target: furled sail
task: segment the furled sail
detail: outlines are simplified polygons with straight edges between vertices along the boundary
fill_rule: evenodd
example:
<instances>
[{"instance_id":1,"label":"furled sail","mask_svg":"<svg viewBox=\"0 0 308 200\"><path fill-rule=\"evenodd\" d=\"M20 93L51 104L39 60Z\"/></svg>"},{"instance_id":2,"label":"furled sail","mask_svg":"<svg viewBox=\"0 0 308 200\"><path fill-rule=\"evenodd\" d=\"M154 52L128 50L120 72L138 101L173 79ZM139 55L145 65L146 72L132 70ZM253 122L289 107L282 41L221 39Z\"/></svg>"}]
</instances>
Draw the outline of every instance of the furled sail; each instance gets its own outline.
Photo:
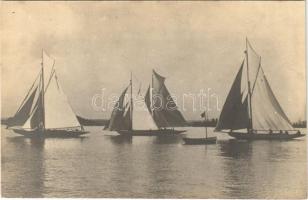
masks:
<instances>
[{"instance_id":1,"label":"furled sail","mask_svg":"<svg viewBox=\"0 0 308 200\"><path fill-rule=\"evenodd\" d=\"M157 73L153 70L152 92L152 96L150 99L152 103L153 104L149 104L148 100L149 96L146 96L145 99L147 102L147 106L151 105L152 115L157 126L160 127L165 127L184 126L186 123L186 121L181 113L178 109L175 102L174 101L165 85L164 80L165 82L165 77L163 77Z\"/></svg>"},{"instance_id":2,"label":"furled sail","mask_svg":"<svg viewBox=\"0 0 308 200\"><path fill-rule=\"evenodd\" d=\"M275 130L289 130L293 129L292 125L291 125L290 121L282 109L279 103L274 95L272 90L261 67L256 80L256 81L254 90L252 94L252 111L253 129L257 129L266 130L270 129Z\"/></svg>"},{"instance_id":3,"label":"furled sail","mask_svg":"<svg viewBox=\"0 0 308 200\"><path fill-rule=\"evenodd\" d=\"M66 128L75 127L81 127L81 126L66 97L57 79L56 73L54 69L51 74L51 76L49 82L45 91L44 105L45 111L45 128L48 129Z\"/></svg>"},{"instance_id":4,"label":"furled sail","mask_svg":"<svg viewBox=\"0 0 308 200\"><path fill-rule=\"evenodd\" d=\"M248 105L247 95L243 98L243 93L241 88L241 84L243 73L243 71L244 61L243 61L239 71L238 72L232 86L230 91L227 97L219 118L216 128L216 130L229 129L243 129L248 127L249 126Z\"/></svg>"}]
</instances>

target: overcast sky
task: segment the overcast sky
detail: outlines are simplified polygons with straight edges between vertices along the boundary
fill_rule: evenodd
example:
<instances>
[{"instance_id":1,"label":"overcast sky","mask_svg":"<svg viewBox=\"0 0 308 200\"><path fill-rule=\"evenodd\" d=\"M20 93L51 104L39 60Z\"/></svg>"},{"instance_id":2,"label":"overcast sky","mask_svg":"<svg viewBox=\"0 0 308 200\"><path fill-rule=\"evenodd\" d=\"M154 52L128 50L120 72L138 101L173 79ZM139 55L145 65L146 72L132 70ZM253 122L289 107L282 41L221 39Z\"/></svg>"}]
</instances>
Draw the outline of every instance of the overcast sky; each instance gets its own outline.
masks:
<instances>
[{"instance_id":1,"label":"overcast sky","mask_svg":"<svg viewBox=\"0 0 308 200\"><path fill-rule=\"evenodd\" d=\"M211 92L218 95L221 108L244 56L246 35L255 49L262 57L262 65L275 95L288 116L293 121L305 118L305 71L304 2L265 2L229 2L211 1L209 2L2 2L2 34L2 75L1 79L2 99L2 117L13 115L34 79L40 69L40 57L42 48L56 59L56 69L63 88L76 114L94 118L106 118L110 116L110 110L104 112L95 110L91 105L93 96L100 93L105 87L105 94L120 94L128 83L131 70L144 89L151 79L151 69L155 69L159 73L167 78L166 84L171 93L177 96L179 108L183 107L182 94L197 94L202 89L211 88ZM191 104L186 100L184 115L187 119L199 119L200 110L193 111ZM218 117L219 111L212 111L209 117Z\"/></svg>"}]
</instances>

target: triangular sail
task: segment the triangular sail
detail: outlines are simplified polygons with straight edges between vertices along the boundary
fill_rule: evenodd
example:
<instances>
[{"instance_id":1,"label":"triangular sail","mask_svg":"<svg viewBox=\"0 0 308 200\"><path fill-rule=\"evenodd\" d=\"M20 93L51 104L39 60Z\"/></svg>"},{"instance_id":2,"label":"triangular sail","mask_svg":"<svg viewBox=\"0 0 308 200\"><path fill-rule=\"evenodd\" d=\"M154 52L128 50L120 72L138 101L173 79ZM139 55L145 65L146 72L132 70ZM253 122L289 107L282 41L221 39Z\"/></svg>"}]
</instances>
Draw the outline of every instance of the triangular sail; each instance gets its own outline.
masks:
<instances>
[{"instance_id":1,"label":"triangular sail","mask_svg":"<svg viewBox=\"0 0 308 200\"><path fill-rule=\"evenodd\" d=\"M158 128L151 115L151 114L147 108L145 101L145 99L140 99L140 101L138 101L138 107L136 104L134 107L132 115L133 115L133 120L132 122L133 130L154 130L158 129Z\"/></svg>"},{"instance_id":2,"label":"triangular sail","mask_svg":"<svg viewBox=\"0 0 308 200\"><path fill-rule=\"evenodd\" d=\"M23 107L18 111L25 110L31 110L28 119L23 123L23 128L28 129L59 129L77 127L81 127L81 126L66 97L58 81L55 69L54 68L55 61L52 59L43 51L42 54L42 70L40 74L39 84L35 90L31 95L24 105L30 105L23 108Z\"/></svg>"},{"instance_id":3,"label":"triangular sail","mask_svg":"<svg viewBox=\"0 0 308 200\"><path fill-rule=\"evenodd\" d=\"M249 128L249 117L252 119L252 129L259 130L291 130L293 128L288 118L281 107L272 90L261 66L261 57L253 49L248 41L247 42L246 57L238 73L229 93L222 111L216 128L217 130L228 129L240 129ZM248 109L249 108L248 99L248 90L247 83L250 79L251 103L251 115L249 116ZM243 68L244 65L248 67ZM249 72L247 72L249 66Z\"/></svg>"},{"instance_id":4,"label":"triangular sail","mask_svg":"<svg viewBox=\"0 0 308 200\"><path fill-rule=\"evenodd\" d=\"M182 126L186 125L186 121L181 113L178 109L176 104L170 94L164 82L165 81L165 77L163 77L157 73L153 70L152 93L152 113L154 120L156 123L158 127L167 127Z\"/></svg>"},{"instance_id":5,"label":"triangular sail","mask_svg":"<svg viewBox=\"0 0 308 200\"><path fill-rule=\"evenodd\" d=\"M16 113L10 120L9 127L14 126L22 126L27 120L30 116L31 109L34 101L34 97L35 97L37 91L37 87L36 87L25 101L24 103Z\"/></svg>"},{"instance_id":6,"label":"triangular sail","mask_svg":"<svg viewBox=\"0 0 308 200\"><path fill-rule=\"evenodd\" d=\"M256 80L254 91L252 95L253 125L253 129L257 129L266 130L270 129L275 130L289 130L293 129L293 128L288 118L282 109L279 103L274 95L272 90L261 67Z\"/></svg>"},{"instance_id":7,"label":"triangular sail","mask_svg":"<svg viewBox=\"0 0 308 200\"><path fill-rule=\"evenodd\" d=\"M50 81L52 77L52 74L54 70L55 60L48 55L44 50L42 53L42 63L44 70L43 69L44 73L44 83L45 87L44 90L46 91L47 88Z\"/></svg>"},{"instance_id":8,"label":"triangular sail","mask_svg":"<svg viewBox=\"0 0 308 200\"><path fill-rule=\"evenodd\" d=\"M125 111L123 115L122 123L121 128L123 130L130 130L132 129L131 116L131 108L128 102L125 107L126 107Z\"/></svg>"},{"instance_id":9,"label":"triangular sail","mask_svg":"<svg viewBox=\"0 0 308 200\"><path fill-rule=\"evenodd\" d=\"M165 117L162 113L163 112L158 112L158 110L152 109L152 107L151 88L149 87L146 93L145 98L145 103L148 109L149 113L151 113L152 116L157 127L168 127L169 125L166 118Z\"/></svg>"},{"instance_id":10,"label":"triangular sail","mask_svg":"<svg viewBox=\"0 0 308 200\"><path fill-rule=\"evenodd\" d=\"M23 128L26 129L42 129L43 127L44 111L42 97L43 99L43 94L41 88L38 94L38 97L30 115L26 122L24 123Z\"/></svg>"},{"instance_id":11,"label":"triangular sail","mask_svg":"<svg viewBox=\"0 0 308 200\"><path fill-rule=\"evenodd\" d=\"M137 99L138 98L142 98L140 94L137 94L136 99L136 104L133 104L133 109L132 109L130 100L126 99L126 93L128 89L127 87L122 93L119 98L119 99L116 103L112 112L110 120L108 126L108 130L112 130L110 131L117 130L153 130L157 129L157 127L152 117L145 104L145 103L144 99Z\"/></svg>"},{"instance_id":12,"label":"triangular sail","mask_svg":"<svg viewBox=\"0 0 308 200\"><path fill-rule=\"evenodd\" d=\"M108 126L108 130L112 131L113 130L121 130L123 126L123 115L125 110L124 101L125 97L128 87L122 92L122 93L115 105L112 112L110 120Z\"/></svg>"},{"instance_id":13,"label":"triangular sail","mask_svg":"<svg viewBox=\"0 0 308 200\"><path fill-rule=\"evenodd\" d=\"M260 64L260 56L253 48L248 40L246 40L247 46L246 52L247 54L245 61L246 62L245 65L248 63L249 69L249 79L251 83L251 90L253 86L253 83L256 81ZM247 81L246 83L243 84L247 84ZM246 73L245 75L247 75Z\"/></svg>"},{"instance_id":14,"label":"triangular sail","mask_svg":"<svg viewBox=\"0 0 308 200\"><path fill-rule=\"evenodd\" d=\"M27 94L23 100L17 111L13 117L9 119L8 127L17 126L22 126L27 120L30 116L31 112L33 108L33 105L35 101L38 88L40 87L41 73L39 73L29 90Z\"/></svg>"},{"instance_id":15,"label":"triangular sail","mask_svg":"<svg viewBox=\"0 0 308 200\"><path fill-rule=\"evenodd\" d=\"M51 75L49 83L47 86L45 93L44 106L45 104L45 128L48 129L66 128L75 127L79 127L81 126L66 97L62 90L62 89L57 79L57 77L55 71L53 71Z\"/></svg>"},{"instance_id":16,"label":"triangular sail","mask_svg":"<svg viewBox=\"0 0 308 200\"><path fill-rule=\"evenodd\" d=\"M243 74L243 69L244 61L243 61L239 71L237 74L230 91L227 97L219 118L216 128L216 130L229 129L243 129L249 127L248 109L247 94L244 98L241 88L241 82Z\"/></svg>"}]
</instances>

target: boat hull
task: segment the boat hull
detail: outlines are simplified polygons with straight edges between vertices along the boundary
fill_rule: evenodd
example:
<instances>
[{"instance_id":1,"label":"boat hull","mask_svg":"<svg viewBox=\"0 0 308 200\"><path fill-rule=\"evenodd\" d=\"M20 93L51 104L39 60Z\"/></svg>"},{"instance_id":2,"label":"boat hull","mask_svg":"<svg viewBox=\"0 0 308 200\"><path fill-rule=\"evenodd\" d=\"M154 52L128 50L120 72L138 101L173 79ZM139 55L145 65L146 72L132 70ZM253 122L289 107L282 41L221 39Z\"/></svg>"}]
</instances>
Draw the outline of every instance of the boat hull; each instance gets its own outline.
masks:
<instances>
[{"instance_id":1,"label":"boat hull","mask_svg":"<svg viewBox=\"0 0 308 200\"><path fill-rule=\"evenodd\" d=\"M216 144L217 137L200 138L185 138L187 137L183 138L184 144L189 145L194 145L209 144Z\"/></svg>"},{"instance_id":2,"label":"boat hull","mask_svg":"<svg viewBox=\"0 0 308 200\"><path fill-rule=\"evenodd\" d=\"M232 132L229 132L228 134L233 137L237 139L248 140L288 140L296 138L305 136L305 134L298 133L294 134L276 133L271 133L273 134L267 133L256 133L258 134L253 133L247 134L249 133Z\"/></svg>"},{"instance_id":3,"label":"boat hull","mask_svg":"<svg viewBox=\"0 0 308 200\"><path fill-rule=\"evenodd\" d=\"M186 131L187 130L182 130L166 129L162 129L160 130L120 130L116 131L121 135L132 136L167 136L178 135Z\"/></svg>"},{"instance_id":4,"label":"boat hull","mask_svg":"<svg viewBox=\"0 0 308 200\"><path fill-rule=\"evenodd\" d=\"M78 137L80 136L88 133L87 131L77 130L48 130L48 129L43 131L41 130L34 130L16 129L11 129L16 133L22 135L26 137L30 137L30 138L34 137L51 138L71 138Z\"/></svg>"}]
</instances>

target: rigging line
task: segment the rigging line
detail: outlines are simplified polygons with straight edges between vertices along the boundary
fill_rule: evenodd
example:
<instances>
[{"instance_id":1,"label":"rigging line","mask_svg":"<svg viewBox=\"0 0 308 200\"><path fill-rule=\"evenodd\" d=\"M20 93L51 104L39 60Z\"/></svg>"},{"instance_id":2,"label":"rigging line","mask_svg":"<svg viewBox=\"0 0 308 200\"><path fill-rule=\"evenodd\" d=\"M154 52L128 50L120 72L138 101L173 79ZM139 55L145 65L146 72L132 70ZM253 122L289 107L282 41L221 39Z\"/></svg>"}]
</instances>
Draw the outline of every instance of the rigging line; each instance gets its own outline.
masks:
<instances>
[{"instance_id":1,"label":"rigging line","mask_svg":"<svg viewBox=\"0 0 308 200\"><path fill-rule=\"evenodd\" d=\"M27 93L27 94L20 105L16 113L20 111L21 107L25 104L24 103L29 96L30 92L33 88L40 75L41 72L39 72L35 79L35 80L30 88Z\"/></svg>"},{"instance_id":2,"label":"rigging line","mask_svg":"<svg viewBox=\"0 0 308 200\"><path fill-rule=\"evenodd\" d=\"M167 96L167 101L168 99L173 101L175 103L176 109L174 110L178 110L178 107L174 101L172 97L172 96L164 83L163 83L159 89L158 92L159 94L161 92L164 86L165 86L165 88L166 92L170 95ZM164 76L165 79L164 80L167 78L165 77Z\"/></svg>"},{"instance_id":3,"label":"rigging line","mask_svg":"<svg viewBox=\"0 0 308 200\"><path fill-rule=\"evenodd\" d=\"M120 96L119 95L119 99L125 90L124 98L124 101L128 99L129 97L128 98L129 93L128 95L127 91L130 86L130 82L123 91L122 89L122 92Z\"/></svg>"},{"instance_id":4,"label":"rigging line","mask_svg":"<svg viewBox=\"0 0 308 200\"><path fill-rule=\"evenodd\" d=\"M68 97L67 97L60 86L60 83L59 83L57 75L55 70L54 69L54 73L53 73L55 77L56 82L58 89L59 90L60 90L64 97L65 97L66 101L67 102L69 106L72 110L75 116L76 116L75 112L69 101ZM77 118L78 124L79 122Z\"/></svg>"},{"instance_id":5,"label":"rigging line","mask_svg":"<svg viewBox=\"0 0 308 200\"><path fill-rule=\"evenodd\" d=\"M38 105L36 102L35 106L31 111L29 115L29 118L28 119L33 117L34 112L38 109Z\"/></svg>"},{"instance_id":6,"label":"rigging line","mask_svg":"<svg viewBox=\"0 0 308 200\"><path fill-rule=\"evenodd\" d=\"M53 62L54 60L53 65L51 69L51 74L48 80L48 82L44 90L44 93L46 93L46 91L51 81L52 77L55 72L55 67L54 69L55 64L55 60L54 58Z\"/></svg>"},{"instance_id":7,"label":"rigging line","mask_svg":"<svg viewBox=\"0 0 308 200\"><path fill-rule=\"evenodd\" d=\"M49 79L44 91L45 94L50 84L52 78L55 73L55 69L54 71L53 69Z\"/></svg>"},{"instance_id":8,"label":"rigging line","mask_svg":"<svg viewBox=\"0 0 308 200\"><path fill-rule=\"evenodd\" d=\"M286 114L285 113L278 101L271 87L270 86L270 85L264 72L263 68L261 68L261 70L263 74L264 79L268 86L268 90L269 88L271 95L272 93L273 98L277 103L277 105L284 116L282 116L292 127L291 123L292 124L290 120Z\"/></svg>"},{"instance_id":9,"label":"rigging line","mask_svg":"<svg viewBox=\"0 0 308 200\"><path fill-rule=\"evenodd\" d=\"M249 99L249 119L250 123L249 128L251 129L253 128L252 121L252 111L251 96L252 96L251 93L251 89L249 77L249 68L248 53L248 48L249 42L246 36L246 48L245 52L246 56L246 60L247 74L248 89Z\"/></svg>"},{"instance_id":10,"label":"rigging line","mask_svg":"<svg viewBox=\"0 0 308 200\"><path fill-rule=\"evenodd\" d=\"M60 88L57 75L55 70L54 69L54 74L57 85L58 90L60 90Z\"/></svg>"},{"instance_id":11,"label":"rigging line","mask_svg":"<svg viewBox=\"0 0 308 200\"><path fill-rule=\"evenodd\" d=\"M136 79L134 80L140 83L139 84L143 83L142 82L140 79L139 80L135 74L132 74L132 78Z\"/></svg>"},{"instance_id":12,"label":"rigging line","mask_svg":"<svg viewBox=\"0 0 308 200\"><path fill-rule=\"evenodd\" d=\"M263 71L261 68L261 55L260 57L259 66L258 67L254 82L251 93L251 97L253 94L254 90L258 76L260 69Z\"/></svg>"},{"instance_id":13,"label":"rigging line","mask_svg":"<svg viewBox=\"0 0 308 200\"><path fill-rule=\"evenodd\" d=\"M41 95L43 95L39 93L41 92L38 90L39 94L39 96L36 103L35 104L29 115L29 118L31 118L34 113L38 108L39 104L38 105L39 98L43 98L42 97ZM41 79L40 81L42 81L42 76Z\"/></svg>"},{"instance_id":14,"label":"rigging line","mask_svg":"<svg viewBox=\"0 0 308 200\"><path fill-rule=\"evenodd\" d=\"M142 81L141 80L137 78L137 75L136 77L134 73L133 75L132 75L136 82L137 81L139 83L139 87L138 90L137 95L141 95L142 87Z\"/></svg>"},{"instance_id":15,"label":"rigging line","mask_svg":"<svg viewBox=\"0 0 308 200\"><path fill-rule=\"evenodd\" d=\"M50 57L50 53L49 55L46 51L45 52L43 48L43 52L50 58L54 60L55 60L51 55Z\"/></svg>"},{"instance_id":16,"label":"rigging line","mask_svg":"<svg viewBox=\"0 0 308 200\"><path fill-rule=\"evenodd\" d=\"M254 48L253 48L248 39L247 38L247 42L249 46L252 50L257 56L261 57Z\"/></svg>"}]
</instances>

